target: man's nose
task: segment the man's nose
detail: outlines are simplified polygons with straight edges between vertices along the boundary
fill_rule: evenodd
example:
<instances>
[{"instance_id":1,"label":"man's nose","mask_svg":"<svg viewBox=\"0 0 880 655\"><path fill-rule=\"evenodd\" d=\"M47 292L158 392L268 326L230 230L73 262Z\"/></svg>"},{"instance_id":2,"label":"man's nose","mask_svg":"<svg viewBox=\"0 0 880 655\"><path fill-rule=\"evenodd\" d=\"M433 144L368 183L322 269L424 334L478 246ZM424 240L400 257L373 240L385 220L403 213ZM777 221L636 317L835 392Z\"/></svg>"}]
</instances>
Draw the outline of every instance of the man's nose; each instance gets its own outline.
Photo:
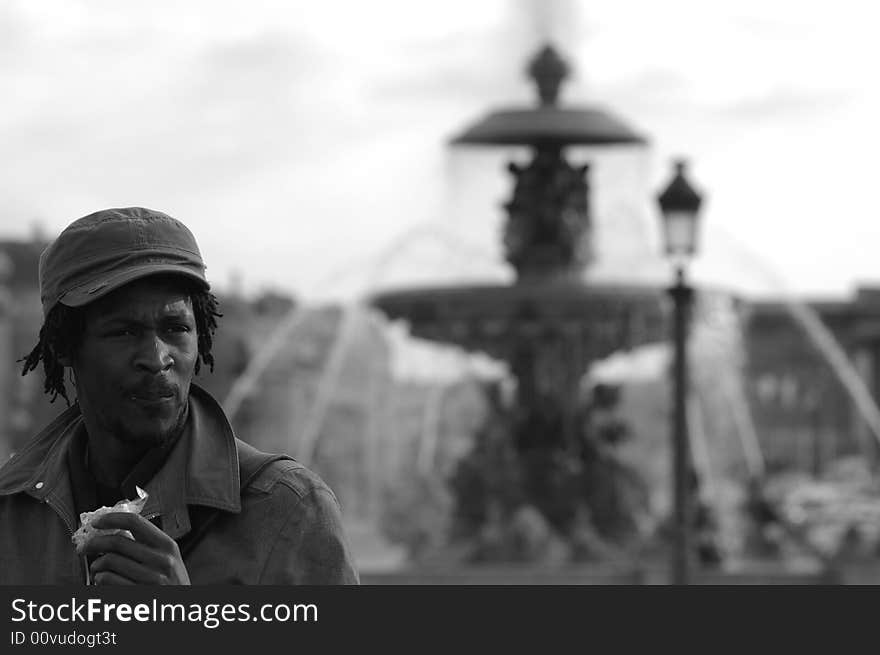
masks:
<instances>
[{"instance_id":1,"label":"man's nose","mask_svg":"<svg viewBox=\"0 0 880 655\"><path fill-rule=\"evenodd\" d=\"M145 337L137 353L135 363L136 368L153 373L160 373L170 368L174 363L170 348L159 336L154 334Z\"/></svg>"}]
</instances>

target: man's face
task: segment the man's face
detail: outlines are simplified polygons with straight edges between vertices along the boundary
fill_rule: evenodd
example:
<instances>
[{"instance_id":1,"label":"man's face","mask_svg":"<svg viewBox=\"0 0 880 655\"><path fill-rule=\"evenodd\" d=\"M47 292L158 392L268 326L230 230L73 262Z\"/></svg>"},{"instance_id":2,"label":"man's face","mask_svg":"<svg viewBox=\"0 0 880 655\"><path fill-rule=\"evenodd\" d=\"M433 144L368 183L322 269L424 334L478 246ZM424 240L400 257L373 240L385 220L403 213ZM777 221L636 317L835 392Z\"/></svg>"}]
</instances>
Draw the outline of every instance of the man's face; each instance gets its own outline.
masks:
<instances>
[{"instance_id":1,"label":"man's face","mask_svg":"<svg viewBox=\"0 0 880 655\"><path fill-rule=\"evenodd\" d=\"M87 306L84 332L81 344L71 362L74 371L78 400L90 431L99 430L106 437L148 448L163 443L181 429L186 415L187 399L198 355L196 324L190 296L170 277L147 277L124 286Z\"/></svg>"}]
</instances>

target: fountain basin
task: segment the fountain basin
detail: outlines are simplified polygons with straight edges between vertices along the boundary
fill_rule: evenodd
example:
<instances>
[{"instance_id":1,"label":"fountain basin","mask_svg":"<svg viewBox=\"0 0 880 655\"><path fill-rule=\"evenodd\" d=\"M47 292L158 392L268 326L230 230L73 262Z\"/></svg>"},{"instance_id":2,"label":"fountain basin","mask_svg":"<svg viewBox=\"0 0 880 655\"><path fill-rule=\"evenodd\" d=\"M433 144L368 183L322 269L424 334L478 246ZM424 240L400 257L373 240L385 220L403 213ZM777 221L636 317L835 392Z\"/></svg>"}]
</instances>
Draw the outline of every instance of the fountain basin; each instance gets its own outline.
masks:
<instances>
[{"instance_id":1,"label":"fountain basin","mask_svg":"<svg viewBox=\"0 0 880 655\"><path fill-rule=\"evenodd\" d=\"M615 351L667 339L665 288L642 285L610 284L586 284L575 282L521 281L512 285L477 284L454 287L425 287L383 291L371 297L370 303L391 318L408 321L413 336L483 352L500 359L508 359L512 346L525 340L563 336L582 343L581 363L604 357Z\"/></svg>"}]
</instances>

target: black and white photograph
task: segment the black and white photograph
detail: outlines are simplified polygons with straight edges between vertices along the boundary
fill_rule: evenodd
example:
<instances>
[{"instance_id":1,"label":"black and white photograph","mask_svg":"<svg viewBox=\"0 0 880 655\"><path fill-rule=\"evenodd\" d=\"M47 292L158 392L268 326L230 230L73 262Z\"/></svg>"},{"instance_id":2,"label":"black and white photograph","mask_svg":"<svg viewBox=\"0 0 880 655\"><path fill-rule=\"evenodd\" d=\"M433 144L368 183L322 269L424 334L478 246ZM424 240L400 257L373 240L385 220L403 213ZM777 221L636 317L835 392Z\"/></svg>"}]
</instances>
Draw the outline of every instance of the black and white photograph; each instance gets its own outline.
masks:
<instances>
[{"instance_id":1,"label":"black and white photograph","mask_svg":"<svg viewBox=\"0 0 880 655\"><path fill-rule=\"evenodd\" d=\"M766 0L499 0L463 1L3 0L0 14L0 587L220 586L275 587L847 586L880 584L880 225L875 156L880 150L880 45L872 3ZM62 617L59 609L30 609L23 595L12 606L11 643L111 645L97 624L71 638L20 625ZM239 609L252 635L268 619ZM98 613L66 595L72 615Z\"/></svg>"}]
</instances>

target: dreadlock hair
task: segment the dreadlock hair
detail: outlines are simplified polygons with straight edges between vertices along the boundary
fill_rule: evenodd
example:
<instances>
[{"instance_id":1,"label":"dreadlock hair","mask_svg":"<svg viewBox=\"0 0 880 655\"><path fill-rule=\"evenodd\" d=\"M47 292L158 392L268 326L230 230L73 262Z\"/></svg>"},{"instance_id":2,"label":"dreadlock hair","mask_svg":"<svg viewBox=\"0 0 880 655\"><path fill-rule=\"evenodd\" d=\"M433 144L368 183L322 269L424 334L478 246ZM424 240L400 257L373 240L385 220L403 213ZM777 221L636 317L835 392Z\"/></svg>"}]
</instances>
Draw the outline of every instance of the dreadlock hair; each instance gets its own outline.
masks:
<instances>
[{"instance_id":1,"label":"dreadlock hair","mask_svg":"<svg viewBox=\"0 0 880 655\"><path fill-rule=\"evenodd\" d=\"M23 362L22 377L36 368L41 360L45 374L44 392L50 395L50 404L60 395L70 405L64 379L64 366L59 359L72 356L80 345L85 329L86 307L69 307L58 302L50 311L40 330L38 341L29 354L16 361ZM219 310L219 303L215 295L196 286L184 278L176 278L182 283L191 300L196 324L198 355L195 365L195 375L199 372L203 362L213 373L214 367L214 358L212 353L213 337L217 327L217 318L223 317Z\"/></svg>"}]
</instances>

